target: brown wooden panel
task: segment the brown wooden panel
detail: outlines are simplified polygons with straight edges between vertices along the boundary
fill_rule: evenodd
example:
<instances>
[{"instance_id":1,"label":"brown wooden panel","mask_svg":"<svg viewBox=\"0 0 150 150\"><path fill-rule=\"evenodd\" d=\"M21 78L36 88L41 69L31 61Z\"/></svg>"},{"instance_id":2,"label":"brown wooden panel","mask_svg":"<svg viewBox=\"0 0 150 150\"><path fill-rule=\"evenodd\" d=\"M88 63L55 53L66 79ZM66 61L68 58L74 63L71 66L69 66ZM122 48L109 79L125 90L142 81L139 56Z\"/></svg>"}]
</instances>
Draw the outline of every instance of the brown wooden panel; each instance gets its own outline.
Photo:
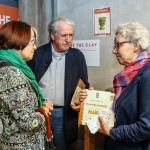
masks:
<instances>
[{"instance_id":1,"label":"brown wooden panel","mask_svg":"<svg viewBox=\"0 0 150 150\"><path fill-rule=\"evenodd\" d=\"M84 126L84 150L94 150L94 147L95 143L94 134L91 134L87 126Z\"/></svg>"}]
</instances>

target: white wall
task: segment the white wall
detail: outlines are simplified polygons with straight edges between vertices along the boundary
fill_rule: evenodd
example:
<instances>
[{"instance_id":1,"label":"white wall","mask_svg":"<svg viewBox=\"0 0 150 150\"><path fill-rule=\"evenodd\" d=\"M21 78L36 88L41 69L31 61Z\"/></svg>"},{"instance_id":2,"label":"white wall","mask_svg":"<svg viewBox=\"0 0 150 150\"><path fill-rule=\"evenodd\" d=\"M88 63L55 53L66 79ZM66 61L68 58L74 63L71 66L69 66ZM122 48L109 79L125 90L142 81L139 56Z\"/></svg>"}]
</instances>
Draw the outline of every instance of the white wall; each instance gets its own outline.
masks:
<instances>
[{"instance_id":1,"label":"white wall","mask_svg":"<svg viewBox=\"0 0 150 150\"><path fill-rule=\"evenodd\" d=\"M100 67L88 67L89 76L89 80L91 84L95 89L104 90L107 88L112 86L113 76L121 70L123 66L120 66L116 60L112 53L113 42L114 38L114 27L121 23L130 22L138 22L144 25L149 29L150 29L150 16L149 18L150 10L150 1L146 0L145 1L137 0L82 0L78 1L74 0L57 0L57 16L62 16L67 17L75 21L75 35L74 39L77 40L84 40L99 39L101 44L100 49ZM111 18L112 30L112 34L107 36L103 36L97 37L93 35L93 8L104 8L107 7L111 7Z\"/></svg>"}]
</instances>

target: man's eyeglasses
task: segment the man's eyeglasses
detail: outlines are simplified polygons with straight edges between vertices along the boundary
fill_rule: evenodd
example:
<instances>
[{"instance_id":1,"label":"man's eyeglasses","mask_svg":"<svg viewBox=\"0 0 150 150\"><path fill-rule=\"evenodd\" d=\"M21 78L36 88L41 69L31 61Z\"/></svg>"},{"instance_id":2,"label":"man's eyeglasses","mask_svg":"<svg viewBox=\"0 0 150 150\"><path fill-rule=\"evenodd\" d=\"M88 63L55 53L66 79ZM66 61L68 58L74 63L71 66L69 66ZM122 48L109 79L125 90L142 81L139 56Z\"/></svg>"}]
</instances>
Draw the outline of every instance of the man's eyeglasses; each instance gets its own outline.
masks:
<instances>
[{"instance_id":1,"label":"man's eyeglasses","mask_svg":"<svg viewBox=\"0 0 150 150\"><path fill-rule=\"evenodd\" d=\"M119 50L119 49L123 44L128 43L132 43L132 41L126 41L122 42L115 42L113 48L114 49Z\"/></svg>"}]
</instances>

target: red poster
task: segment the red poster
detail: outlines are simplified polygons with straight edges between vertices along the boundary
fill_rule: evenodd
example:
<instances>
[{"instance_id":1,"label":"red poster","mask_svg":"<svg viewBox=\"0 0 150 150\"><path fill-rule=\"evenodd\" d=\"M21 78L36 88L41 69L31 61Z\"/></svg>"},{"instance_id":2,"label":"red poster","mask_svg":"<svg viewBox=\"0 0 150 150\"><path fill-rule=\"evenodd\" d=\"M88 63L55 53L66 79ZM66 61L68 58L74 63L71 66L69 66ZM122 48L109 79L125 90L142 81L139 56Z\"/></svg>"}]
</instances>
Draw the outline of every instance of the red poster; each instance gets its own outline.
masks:
<instances>
[{"instance_id":1,"label":"red poster","mask_svg":"<svg viewBox=\"0 0 150 150\"><path fill-rule=\"evenodd\" d=\"M18 20L18 8L16 7L9 6L1 4L0 5L0 27L4 24L10 21L14 20Z\"/></svg>"}]
</instances>

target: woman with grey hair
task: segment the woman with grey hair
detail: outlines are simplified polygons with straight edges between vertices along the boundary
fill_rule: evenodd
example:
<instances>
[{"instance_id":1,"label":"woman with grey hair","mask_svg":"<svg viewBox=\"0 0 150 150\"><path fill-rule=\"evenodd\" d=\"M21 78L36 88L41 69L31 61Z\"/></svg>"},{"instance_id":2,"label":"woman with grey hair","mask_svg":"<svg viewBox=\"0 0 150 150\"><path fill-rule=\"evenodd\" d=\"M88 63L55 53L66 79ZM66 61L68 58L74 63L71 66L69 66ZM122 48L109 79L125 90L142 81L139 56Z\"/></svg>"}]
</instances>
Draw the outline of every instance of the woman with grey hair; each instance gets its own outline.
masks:
<instances>
[{"instance_id":1,"label":"woman with grey hair","mask_svg":"<svg viewBox=\"0 0 150 150\"><path fill-rule=\"evenodd\" d=\"M116 36L114 42L113 53L116 57L119 63L120 64L126 66L123 70L115 76L113 82L115 95L114 104L115 120L114 127L110 129L105 123L101 117L99 119L101 126L99 132L104 134L108 136L106 143L106 150L112 150L112 148L115 150L150 150L150 116L149 112L150 108L150 52L148 52L149 40L149 33L147 29L142 25L138 23L125 23L127 24L122 24L117 27L115 34Z\"/></svg>"},{"instance_id":2,"label":"woman with grey hair","mask_svg":"<svg viewBox=\"0 0 150 150\"><path fill-rule=\"evenodd\" d=\"M113 81L115 97L114 102L113 109L115 113L115 122L113 128L109 128L102 118L103 117L99 117L100 126L99 132L106 135L106 139L105 150L150 150L150 112L149 114L150 106L150 52L148 52L149 40L149 33L147 29L142 25L138 23L128 23L119 25L116 29L114 44L113 53L116 57L119 63L120 64L125 66L121 72L114 76L114 81ZM80 99L84 99L88 96L84 89L80 95Z\"/></svg>"}]
</instances>

